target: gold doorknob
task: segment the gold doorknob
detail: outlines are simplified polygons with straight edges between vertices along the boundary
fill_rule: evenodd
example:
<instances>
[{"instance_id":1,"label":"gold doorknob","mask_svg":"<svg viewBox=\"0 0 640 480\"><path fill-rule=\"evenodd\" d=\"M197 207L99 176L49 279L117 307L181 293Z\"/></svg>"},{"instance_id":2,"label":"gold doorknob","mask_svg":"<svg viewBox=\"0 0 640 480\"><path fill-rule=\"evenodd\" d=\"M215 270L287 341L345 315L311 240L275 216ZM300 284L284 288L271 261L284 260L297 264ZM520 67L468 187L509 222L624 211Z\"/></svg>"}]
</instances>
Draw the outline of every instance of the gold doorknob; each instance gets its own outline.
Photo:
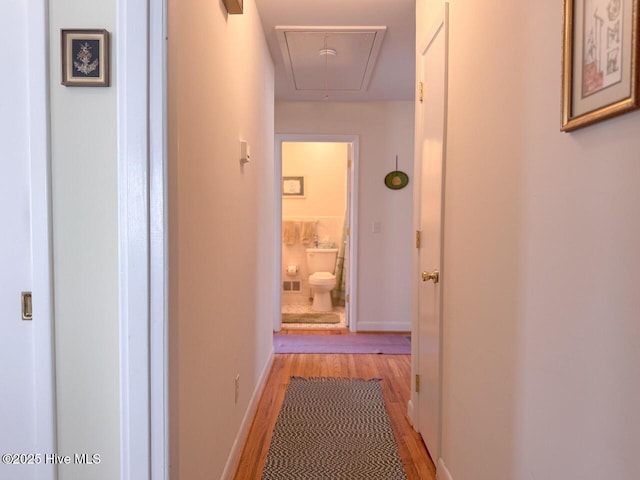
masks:
<instances>
[{"instance_id":1,"label":"gold doorknob","mask_svg":"<svg viewBox=\"0 0 640 480\"><path fill-rule=\"evenodd\" d=\"M434 284L440 283L439 282L439 271L437 270L432 271L434 272L422 272L422 280L425 282L431 280L433 280Z\"/></svg>"}]
</instances>

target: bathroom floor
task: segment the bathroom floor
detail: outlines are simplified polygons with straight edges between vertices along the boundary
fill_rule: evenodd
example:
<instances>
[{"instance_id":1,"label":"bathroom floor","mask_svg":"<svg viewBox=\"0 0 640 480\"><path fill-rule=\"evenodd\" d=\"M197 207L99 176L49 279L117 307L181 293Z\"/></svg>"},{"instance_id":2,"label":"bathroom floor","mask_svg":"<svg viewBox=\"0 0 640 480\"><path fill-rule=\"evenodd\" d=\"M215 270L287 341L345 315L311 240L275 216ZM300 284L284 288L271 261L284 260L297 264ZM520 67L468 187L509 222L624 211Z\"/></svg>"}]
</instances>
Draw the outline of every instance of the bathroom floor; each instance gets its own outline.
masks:
<instances>
[{"instance_id":1,"label":"bathroom floor","mask_svg":"<svg viewBox=\"0 0 640 480\"><path fill-rule=\"evenodd\" d=\"M331 312L336 313L340 316L340 322L333 324L282 324L282 328L290 330L299 329L309 330L314 329L320 329L324 330L329 329L344 329L346 326L345 306L335 306ZM311 307L311 303L307 304L290 304L281 306L281 313L313 313Z\"/></svg>"}]
</instances>

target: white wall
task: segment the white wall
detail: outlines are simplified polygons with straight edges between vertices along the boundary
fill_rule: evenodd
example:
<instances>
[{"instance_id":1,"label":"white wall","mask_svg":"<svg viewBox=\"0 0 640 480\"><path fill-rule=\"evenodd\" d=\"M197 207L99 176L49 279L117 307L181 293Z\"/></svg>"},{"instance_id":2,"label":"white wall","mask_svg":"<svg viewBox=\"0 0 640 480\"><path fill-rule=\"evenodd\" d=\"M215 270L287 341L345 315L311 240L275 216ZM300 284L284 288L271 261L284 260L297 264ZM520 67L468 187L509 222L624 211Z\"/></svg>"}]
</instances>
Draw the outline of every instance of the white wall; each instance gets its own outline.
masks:
<instances>
[{"instance_id":1,"label":"white wall","mask_svg":"<svg viewBox=\"0 0 640 480\"><path fill-rule=\"evenodd\" d=\"M273 68L254 1L244 1L244 15L227 15L222 2L171 0L169 6L169 181L170 281L171 477L191 480L220 478L222 474L254 393L272 352L274 269L274 186ZM251 162L242 167L240 161L240 138L250 142ZM234 378L240 374L239 403L234 403Z\"/></svg>"},{"instance_id":2,"label":"white wall","mask_svg":"<svg viewBox=\"0 0 640 480\"><path fill-rule=\"evenodd\" d=\"M413 172L413 102L380 102L358 103L323 102L276 102L276 132L283 134L327 134L360 135L359 152L358 244L356 248L358 259L358 291L357 322L358 330L410 330L412 219L412 182L402 190L391 190L384 186L384 176L395 168L395 155L399 154L399 169L408 172ZM380 222L381 233L372 233L372 225L374 221Z\"/></svg>"},{"instance_id":3,"label":"white wall","mask_svg":"<svg viewBox=\"0 0 640 480\"><path fill-rule=\"evenodd\" d=\"M90 0L80 2L69 0L53 0L49 2L50 26L51 159L53 236L56 370L58 453L68 455L75 453L97 453L101 455L101 464L85 466L73 465L59 467L60 479L112 480L120 475L119 341L118 278L118 208L116 130L116 102L115 67L118 59L112 54L112 86L107 88L65 87L61 85L60 58L60 29L81 27L102 28L115 32L116 1Z\"/></svg>"},{"instance_id":4,"label":"white wall","mask_svg":"<svg viewBox=\"0 0 640 480\"><path fill-rule=\"evenodd\" d=\"M282 149L282 176L303 176L305 189L303 198L283 196L282 205L282 216L307 216L311 215L334 216L344 216L346 205L347 164L348 150L348 143L312 142L283 142Z\"/></svg>"},{"instance_id":5,"label":"white wall","mask_svg":"<svg viewBox=\"0 0 640 480\"><path fill-rule=\"evenodd\" d=\"M640 433L640 350L637 346L640 335L640 216L637 209L640 204L640 113L633 113L568 134L560 132L562 10L558 2L450 1L450 56L448 146L446 193L444 288L444 377L442 457L453 479L529 480L637 478L640 466L637 450ZM418 1L418 46L435 7L432 2Z\"/></svg>"}]
</instances>

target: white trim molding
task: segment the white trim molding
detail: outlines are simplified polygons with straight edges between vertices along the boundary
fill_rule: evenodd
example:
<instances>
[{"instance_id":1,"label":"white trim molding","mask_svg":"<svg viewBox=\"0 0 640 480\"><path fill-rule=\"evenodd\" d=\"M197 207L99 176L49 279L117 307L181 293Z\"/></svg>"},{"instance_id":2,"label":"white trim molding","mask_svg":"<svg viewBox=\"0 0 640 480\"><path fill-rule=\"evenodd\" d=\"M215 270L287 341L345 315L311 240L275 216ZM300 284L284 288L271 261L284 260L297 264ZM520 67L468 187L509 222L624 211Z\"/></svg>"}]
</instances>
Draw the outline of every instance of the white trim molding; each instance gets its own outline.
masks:
<instances>
[{"instance_id":1,"label":"white trim molding","mask_svg":"<svg viewBox=\"0 0 640 480\"><path fill-rule=\"evenodd\" d=\"M267 380L274 360L274 350L272 349L255 388L244 416L237 435L226 463L225 468L221 476L221 480L232 480L239 465L240 458L256 413Z\"/></svg>"},{"instance_id":2,"label":"white trim molding","mask_svg":"<svg viewBox=\"0 0 640 480\"><path fill-rule=\"evenodd\" d=\"M407 406L407 417L412 427L415 425L414 414L414 405L412 400L409 400Z\"/></svg>"},{"instance_id":3,"label":"white trim molding","mask_svg":"<svg viewBox=\"0 0 640 480\"><path fill-rule=\"evenodd\" d=\"M273 243L274 247L273 262L274 284L276 286L274 294L273 328L274 332L279 332L282 327L282 293L280 288L282 280L282 230L277 226L282 225L282 200L281 196L282 186L282 144L288 136L283 136L275 134L275 144L274 179L273 177L275 194L274 209L274 236Z\"/></svg>"},{"instance_id":4,"label":"white trim molding","mask_svg":"<svg viewBox=\"0 0 640 480\"><path fill-rule=\"evenodd\" d=\"M450 473L446 467L443 459L439 457L436 470L436 476L438 480L453 480L453 478Z\"/></svg>"},{"instance_id":5,"label":"white trim molding","mask_svg":"<svg viewBox=\"0 0 640 480\"><path fill-rule=\"evenodd\" d=\"M149 5L147 0L117 0L117 13L116 58L118 62L116 87L117 97L119 232L120 357L121 437L121 480L147 480L151 478L150 458L150 368L149 245L149 106L148 96L149 80Z\"/></svg>"},{"instance_id":6,"label":"white trim molding","mask_svg":"<svg viewBox=\"0 0 640 480\"><path fill-rule=\"evenodd\" d=\"M166 0L117 0L118 9L116 55L118 61L117 78L118 144L119 246L121 435L121 480L167 480L169 476L168 386L167 283L166 170Z\"/></svg>"},{"instance_id":7,"label":"white trim molding","mask_svg":"<svg viewBox=\"0 0 640 480\"><path fill-rule=\"evenodd\" d=\"M167 113L166 109L167 89L167 0L149 2L150 13L149 42L149 147L150 151L149 168L149 251L150 259L149 266L150 350L150 417L151 479L156 480L169 480L169 386L168 375L169 367L168 324L168 221L166 196L167 192Z\"/></svg>"},{"instance_id":8,"label":"white trim molding","mask_svg":"<svg viewBox=\"0 0 640 480\"><path fill-rule=\"evenodd\" d=\"M377 322L359 322L357 327L358 331L377 332L411 332L412 330L410 321L406 322L399 323Z\"/></svg>"},{"instance_id":9,"label":"white trim molding","mask_svg":"<svg viewBox=\"0 0 640 480\"><path fill-rule=\"evenodd\" d=\"M49 47L48 36L49 32L47 2L40 0L28 0L27 5L28 73L29 77L28 93L29 99L29 133L32 230L33 300L33 310L38 314L34 321L35 381L36 442L34 452L56 452L55 362L53 324L53 288L51 204L50 143L49 129L50 121L48 83L49 76L48 61ZM57 468L52 464L37 465L37 479L56 480Z\"/></svg>"},{"instance_id":10,"label":"white trim molding","mask_svg":"<svg viewBox=\"0 0 640 480\"><path fill-rule=\"evenodd\" d=\"M350 223L349 253L348 251L349 264L347 268L347 283L350 300L346 307L350 331L354 332L361 328L357 320L357 263L358 257L357 253L358 237L358 175L359 135L309 134L275 134L275 165L274 172L275 192L274 213L276 225L280 224L282 220L282 197L281 193L282 159L282 142L322 142L347 143L352 145L352 163L349 178L350 202L349 207ZM282 281L281 274L282 241L280 228L275 228L275 244L274 259L275 285L279 287ZM275 296L274 331L278 332L281 328L281 294L280 289L276 288Z\"/></svg>"}]
</instances>

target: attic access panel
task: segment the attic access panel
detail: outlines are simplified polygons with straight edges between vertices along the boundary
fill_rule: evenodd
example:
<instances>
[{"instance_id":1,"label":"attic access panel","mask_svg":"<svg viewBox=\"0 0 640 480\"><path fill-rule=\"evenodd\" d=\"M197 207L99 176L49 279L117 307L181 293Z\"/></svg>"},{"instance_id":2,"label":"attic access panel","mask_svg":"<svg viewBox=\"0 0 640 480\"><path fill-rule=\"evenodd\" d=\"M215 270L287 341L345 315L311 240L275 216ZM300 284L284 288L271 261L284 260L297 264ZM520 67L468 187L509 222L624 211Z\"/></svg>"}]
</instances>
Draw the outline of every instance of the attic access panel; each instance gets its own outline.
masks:
<instances>
[{"instance_id":1,"label":"attic access panel","mask_svg":"<svg viewBox=\"0 0 640 480\"><path fill-rule=\"evenodd\" d=\"M386 30L384 26L370 27L283 27L277 26L276 31L287 75L293 88L298 91L366 91L368 87L378 56ZM335 50L335 55L324 55L319 52L326 48Z\"/></svg>"}]
</instances>

